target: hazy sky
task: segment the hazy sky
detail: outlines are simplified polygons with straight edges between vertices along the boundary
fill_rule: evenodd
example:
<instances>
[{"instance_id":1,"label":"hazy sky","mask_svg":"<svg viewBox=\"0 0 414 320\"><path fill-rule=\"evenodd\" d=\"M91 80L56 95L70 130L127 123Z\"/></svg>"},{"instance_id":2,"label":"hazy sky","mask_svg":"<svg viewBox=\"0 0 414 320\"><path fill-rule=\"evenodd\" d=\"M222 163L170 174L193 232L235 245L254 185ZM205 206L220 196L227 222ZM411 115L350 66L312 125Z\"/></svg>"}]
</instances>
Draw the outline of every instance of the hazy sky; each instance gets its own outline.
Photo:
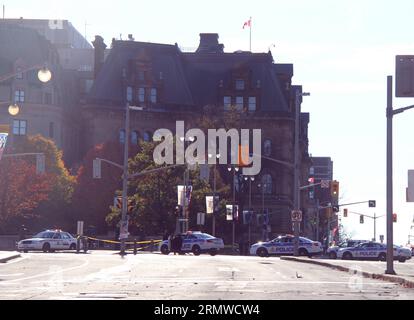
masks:
<instances>
[{"instance_id":1,"label":"hazy sky","mask_svg":"<svg viewBox=\"0 0 414 320\"><path fill-rule=\"evenodd\" d=\"M146 1L116 1L0 0L6 7L6 18L29 18L68 19L91 42L96 34L102 35L109 46L112 37L125 39L128 34L133 34L136 40L173 44L177 42L180 47L193 49L198 46L199 32L218 32L226 51L249 50L249 31L242 29L243 24L252 15L253 52L266 52L271 49L275 62L294 64L294 84L299 84L312 95L303 102L303 111L310 112L311 120L309 128L310 146L309 151L314 156L331 156L334 162L334 177L339 181L342 203L370 200L377 200L377 209L369 209L367 204L349 207L349 211L381 215L385 214L386 178L386 76L394 74L396 54L414 54L413 22L414 1L410 0L356 0L251 1L240 0L210 1L183 0L167 1L156 0ZM394 118L394 211L399 215L394 234L395 243L406 244L414 212L414 203L405 203L405 189L407 185L407 169L414 169L414 109ZM351 214L344 221L348 230L353 232L355 238L373 238L373 222L366 218L364 225L360 225L358 216ZM414 99L400 99L393 100L395 108L414 104ZM377 236L385 233L385 218L380 218L377 225Z\"/></svg>"}]
</instances>

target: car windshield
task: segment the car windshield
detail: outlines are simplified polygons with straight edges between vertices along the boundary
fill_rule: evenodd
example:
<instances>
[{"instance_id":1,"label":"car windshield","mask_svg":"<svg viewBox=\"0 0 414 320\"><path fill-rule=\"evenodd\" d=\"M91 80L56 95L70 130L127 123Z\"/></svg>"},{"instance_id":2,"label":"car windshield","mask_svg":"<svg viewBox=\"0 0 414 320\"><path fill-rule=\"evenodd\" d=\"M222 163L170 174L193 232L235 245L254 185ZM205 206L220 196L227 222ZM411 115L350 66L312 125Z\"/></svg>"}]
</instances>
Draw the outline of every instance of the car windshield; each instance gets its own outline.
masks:
<instances>
[{"instance_id":1,"label":"car windshield","mask_svg":"<svg viewBox=\"0 0 414 320\"><path fill-rule=\"evenodd\" d=\"M34 238L38 238L49 239L53 238L54 234L53 232L49 232L45 231L46 232L41 232L35 235Z\"/></svg>"}]
</instances>

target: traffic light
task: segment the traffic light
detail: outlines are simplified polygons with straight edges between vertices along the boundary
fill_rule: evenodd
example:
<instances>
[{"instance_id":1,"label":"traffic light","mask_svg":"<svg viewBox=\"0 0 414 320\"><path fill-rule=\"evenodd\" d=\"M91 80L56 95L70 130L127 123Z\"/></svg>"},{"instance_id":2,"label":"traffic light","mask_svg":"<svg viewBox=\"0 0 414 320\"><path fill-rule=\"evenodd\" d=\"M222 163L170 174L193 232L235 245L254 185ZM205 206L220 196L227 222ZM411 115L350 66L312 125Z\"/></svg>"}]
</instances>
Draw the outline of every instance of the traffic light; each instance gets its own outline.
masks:
<instances>
[{"instance_id":1,"label":"traffic light","mask_svg":"<svg viewBox=\"0 0 414 320\"><path fill-rule=\"evenodd\" d=\"M343 217L347 217L348 215L348 209L344 209L343 213Z\"/></svg>"},{"instance_id":2,"label":"traffic light","mask_svg":"<svg viewBox=\"0 0 414 320\"><path fill-rule=\"evenodd\" d=\"M337 198L338 198L339 194L339 182L335 180L331 182L331 193L332 197Z\"/></svg>"},{"instance_id":3,"label":"traffic light","mask_svg":"<svg viewBox=\"0 0 414 320\"><path fill-rule=\"evenodd\" d=\"M397 215L395 212L393 215L393 222L396 223L397 221Z\"/></svg>"},{"instance_id":4,"label":"traffic light","mask_svg":"<svg viewBox=\"0 0 414 320\"><path fill-rule=\"evenodd\" d=\"M363 224L364 224L364 216L361 215L360 218L360 223Z\"/></svg>"}]
</instances>

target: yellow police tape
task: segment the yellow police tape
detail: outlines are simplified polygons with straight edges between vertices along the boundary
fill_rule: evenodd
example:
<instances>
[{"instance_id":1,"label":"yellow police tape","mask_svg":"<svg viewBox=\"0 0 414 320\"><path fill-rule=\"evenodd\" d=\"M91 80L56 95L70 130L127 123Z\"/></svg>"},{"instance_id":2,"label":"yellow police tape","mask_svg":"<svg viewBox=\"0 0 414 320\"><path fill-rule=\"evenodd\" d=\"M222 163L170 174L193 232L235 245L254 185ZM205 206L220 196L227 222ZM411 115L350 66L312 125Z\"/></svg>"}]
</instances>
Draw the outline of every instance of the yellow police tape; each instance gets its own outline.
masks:
<instances>
[{"instance_id":1,"label":"yellow police tape","mask_svg":"<svg viewBox=\"0 0 414 320\"><path fill-rule=\"evenodd\" d=\"M149 241L131 242L125 242L125 244L133 245L134 244L155 244L163 241L161 240L149 240ZM89 237L85 237L90 240L103 242L105 243L118 244L122 243L120 241L106 240Z\"/></svg>"}]
</instances>

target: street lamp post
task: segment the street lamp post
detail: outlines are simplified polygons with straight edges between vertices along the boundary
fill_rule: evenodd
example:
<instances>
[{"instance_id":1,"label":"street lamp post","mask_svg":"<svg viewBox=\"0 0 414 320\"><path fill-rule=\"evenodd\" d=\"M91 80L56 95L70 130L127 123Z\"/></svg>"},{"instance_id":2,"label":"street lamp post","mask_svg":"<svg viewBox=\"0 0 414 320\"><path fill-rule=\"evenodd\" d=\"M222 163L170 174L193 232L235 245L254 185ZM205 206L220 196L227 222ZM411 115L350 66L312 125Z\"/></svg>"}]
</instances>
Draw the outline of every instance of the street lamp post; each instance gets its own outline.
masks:
<instances>
[{"instance_id":1,"label":"street lamp post","mask_svg":"<svg viewBox=\"0 0 414 320\"><path fill-rule=\"evenodd\" d=\"M123 180L122 199L122 211L120 232L121 250L121 255L125 255L125 240L127 236L127 226L128 222L127 219L127 197L128 175L128 167L129 149L129 145L130 109L129 103L126 103L125 127L124 151L123 171L122 182Z\"/></svg>"},{"instance_id":2,"label":"street lamp post","mask_svg":"<svg viewBox=\"0 0 414 320\"><path fill-rule=\"evenodd\" d=\"M235 251L235 216L236 196L236 183L235 185L236 178L236 174L239 170L240 169L236 166L232 167L230 167L229 166L228 171L233 172L233 191L232 210L232 240L233 254Z\"/></svg>"},{"instance_id":3,"label":"street lamp post","mask_svg":"<svg viewBox=\"0 0 414 320\"><path fill-rule=\"evenodd\" d=\"M249 215L248 234L248 241L249 247L250 249L251 239L251 229L252 211L253 213L252 206L252 188L251 190L252 183L255 179L254 175L249 177L244 177L246 178L244 179L249 181Z\"/></svg>"},{"instance_id":4,"label":"street lamp post","mask_svg":"<svg viewBox=\"0 0 414 320\"><path fill-rule=\"evenodd\" d=\"M386 111L387 123L387 186L387 214L386 212L387 220L387 255L386 253L387 261L387 267L385 273L388 274L396 274L394 270L393 263L393 116L397 114L401 113L407 110L414 108L414 105L394 110L392 105L393 103L393 77L388 75L387 80L387 107Z\"/></svg>"},{"instance_id":5,"label":"street lamp post","mask_svg":"<svg viewBox=\"0 0 414 320\"><path fill-rule=\"evenodd\" d=\"M293 185L294 195L294 206L293 211L300 211L300 186L299 181L300 177L299 166L299 158L300 148L299 144L300 122L300 103L301 97L306 96L310 96L309 93L302 92L298 89L296 90L295 109L295 133L294 156L294 181ZM294 221L294 255L297 256L299 255L298 249L299 247L299 234L300 222Z\"/></svg>"}]
</instances>

